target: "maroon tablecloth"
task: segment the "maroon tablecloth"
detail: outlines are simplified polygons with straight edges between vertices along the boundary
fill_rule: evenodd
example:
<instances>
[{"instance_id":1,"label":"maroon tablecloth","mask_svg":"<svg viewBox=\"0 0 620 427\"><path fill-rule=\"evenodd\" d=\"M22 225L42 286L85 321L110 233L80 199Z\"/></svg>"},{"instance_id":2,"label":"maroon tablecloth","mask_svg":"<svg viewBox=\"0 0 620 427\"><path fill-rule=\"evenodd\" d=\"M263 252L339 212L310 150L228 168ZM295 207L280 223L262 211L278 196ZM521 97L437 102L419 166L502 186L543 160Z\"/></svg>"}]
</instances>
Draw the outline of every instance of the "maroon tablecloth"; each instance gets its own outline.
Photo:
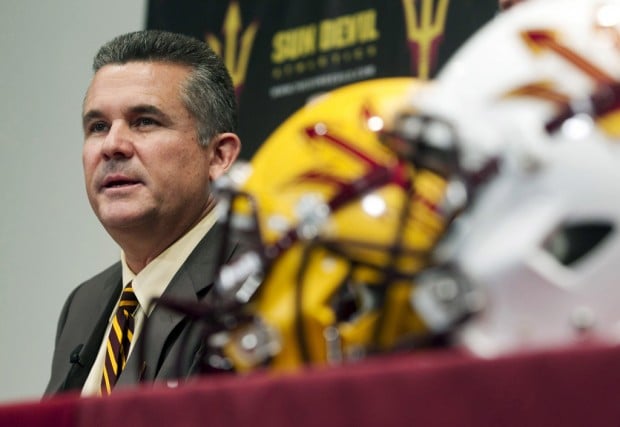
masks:
<instances>
[{"instance_id":1,"label":"maroon tablecloth","mask_svg":"<svg viewBox=\"0 0 620 427\"><path fill-rule=\"evenodd\" d=\"M427 426L620 426L620 348L598 348L573 349L490 360L475 359L449 350L377 357L344 367L315 369L284 375L253 374L245 377L208 377L176 387L159 386L119 392L107 398L80 399L76 396L63 396L42 402L29 402L0 406L0 426L118 426L120 422L127 426L209 426L213 427L262 426Z\"/></svg>"}]
</instances>

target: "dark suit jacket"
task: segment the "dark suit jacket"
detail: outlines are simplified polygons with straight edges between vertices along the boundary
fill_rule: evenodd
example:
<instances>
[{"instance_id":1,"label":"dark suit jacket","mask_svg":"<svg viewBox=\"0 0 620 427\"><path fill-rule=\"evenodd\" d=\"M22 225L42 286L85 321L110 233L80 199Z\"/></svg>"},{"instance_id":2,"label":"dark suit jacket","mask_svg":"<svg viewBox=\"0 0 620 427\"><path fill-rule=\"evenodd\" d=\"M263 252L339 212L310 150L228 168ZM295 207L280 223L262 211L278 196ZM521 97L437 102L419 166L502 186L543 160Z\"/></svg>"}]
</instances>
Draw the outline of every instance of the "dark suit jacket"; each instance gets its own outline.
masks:
<instances>
[{"instance_id":1,"label":"dark suit jacket","mask_svg":"<svg viewBox=\"0 0 620 427\"><path fill-rule=\"evenodd\" d=\"M70 294L63 308L59 319L50 380L44 394L52 394L70 390L80 390L85 382L101 344L109 318L122 291L121 263L118 262L79 286ZM182 314L157 305L150 315L124 370L118 380L116 388L132 385L142 381L148 382L186 377L193 373L200 344L200 331ZM167 286L163 296L184 301L198 301L204 298L211 286L219 269L220 256L224 255L223 260L228 261L238 249L238 245L229 245L225 254L221 254L222 229L217 223L200 242ZM139 351L144 343L144 351Z\"/></svg>"}]
</instances>

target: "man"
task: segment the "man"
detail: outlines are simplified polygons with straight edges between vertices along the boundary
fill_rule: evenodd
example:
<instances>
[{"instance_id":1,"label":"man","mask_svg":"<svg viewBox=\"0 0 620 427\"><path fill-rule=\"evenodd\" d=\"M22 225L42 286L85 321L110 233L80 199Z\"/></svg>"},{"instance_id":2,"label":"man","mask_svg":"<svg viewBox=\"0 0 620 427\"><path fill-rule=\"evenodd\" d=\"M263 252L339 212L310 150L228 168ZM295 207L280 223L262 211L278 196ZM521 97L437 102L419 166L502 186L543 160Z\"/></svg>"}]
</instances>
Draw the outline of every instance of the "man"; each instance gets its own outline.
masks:
<instances>
[{"instance_id":1,"label":"man","mask_svg":"<svg viewBox=\"0 0 620 427\"><path fill-rule=\"evenodd\" d=\"M210 191L211 182L226 172L238 156L241 142L234 132L236 124L236 103L231 79L219 57L204 42L177 34L154 31L140 31L120 36L104 45L93 60L94 76L85 96L82 116L84 133L83 164L87 195L94 212L106 230L121 248L121 261L80 285L69 297L62 310L59 320L51 375L46 394L79 389L83 395L106 394L125 385L191 376L200 343L198 334L181 314L149 305L151 298L162 297L202 300L213 281L220 254L220 232L215 220L215 200ZM116 331L120 344L120 359L114 360L111 341ZM136 297L129 304L125 300L125 288ZM118 306L127 310L115 314ZM125 322L131 322L133 326L125 328Z\"/></svg>"}]
</instances>

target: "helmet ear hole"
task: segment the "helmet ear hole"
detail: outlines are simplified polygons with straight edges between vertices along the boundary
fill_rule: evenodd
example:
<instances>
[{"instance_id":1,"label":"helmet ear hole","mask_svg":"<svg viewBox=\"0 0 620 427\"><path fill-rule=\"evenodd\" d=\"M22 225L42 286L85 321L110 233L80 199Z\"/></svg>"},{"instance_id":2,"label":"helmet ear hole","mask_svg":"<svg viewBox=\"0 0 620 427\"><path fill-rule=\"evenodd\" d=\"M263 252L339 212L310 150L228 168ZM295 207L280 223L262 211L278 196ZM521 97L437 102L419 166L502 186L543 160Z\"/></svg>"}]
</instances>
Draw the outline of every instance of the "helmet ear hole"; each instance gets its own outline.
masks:
<instances>
[{"instance_id":1,"label":"helmet ear hole","mask_svg":"<svg viewBox=\"0 0 620 427\"><path fill-rule=\"evenodd\" d=\"M575 224L565 224L555 231L546 240L543 245L544 249L561 263L566 266L570 266L584 258L599 246L602 241L613 231L613 225L609 223L577 223Z\"/></svg>"}]
</instances>

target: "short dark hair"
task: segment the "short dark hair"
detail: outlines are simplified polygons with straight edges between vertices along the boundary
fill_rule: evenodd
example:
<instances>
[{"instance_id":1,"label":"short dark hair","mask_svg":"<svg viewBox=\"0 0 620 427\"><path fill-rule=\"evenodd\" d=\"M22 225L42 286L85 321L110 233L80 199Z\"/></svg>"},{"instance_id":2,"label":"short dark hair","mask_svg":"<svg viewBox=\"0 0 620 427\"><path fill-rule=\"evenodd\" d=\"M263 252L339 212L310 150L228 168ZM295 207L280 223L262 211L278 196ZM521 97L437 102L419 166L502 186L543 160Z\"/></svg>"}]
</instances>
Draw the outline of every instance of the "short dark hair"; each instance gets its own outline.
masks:
<instances>
[{"instance_id":1,"label":"short dark hair","mask_svg":"<svg viewBox=\"0 0 620 427\"><path fill-rule=\"evenodd\" d=\"M188 66L193 69L181 91L181 96L188 110L197 119L197 130L200 143L206 146L214 135L224 132L235 132L237 125L237 104L232 80L221 58L204 42L186 35L158 30L143 30L120 35L102 46L94 58L93 65L94 72L109 64L124 64L130 62L164 62Z\"/></svg>"}]
</instances>

